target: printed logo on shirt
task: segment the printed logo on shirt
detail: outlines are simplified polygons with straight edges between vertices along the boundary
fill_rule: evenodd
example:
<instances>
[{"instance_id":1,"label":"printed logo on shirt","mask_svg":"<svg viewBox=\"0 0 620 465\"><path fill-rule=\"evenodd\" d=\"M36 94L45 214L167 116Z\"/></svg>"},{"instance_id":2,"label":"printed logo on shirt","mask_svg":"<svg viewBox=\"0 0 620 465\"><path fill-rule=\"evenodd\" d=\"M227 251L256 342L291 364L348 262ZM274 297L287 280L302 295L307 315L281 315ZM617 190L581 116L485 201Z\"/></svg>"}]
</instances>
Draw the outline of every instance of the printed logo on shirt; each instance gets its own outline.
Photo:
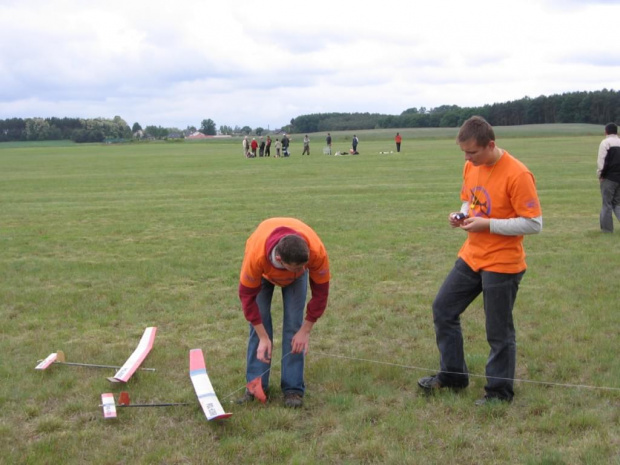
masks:
<instances>
[{"instance_id":1,"label":"printed logo on shirt","mask_svg":"<svg viewBox=\"0 0 620 465\"><path fill-rule=\"evenodd\" d=\"M537 199L530 199L530 200L526 202L526 207L530 209L534 209L539 207L539 204Z\"/></svg>"},{"instance_id":2,"label":"printed logo on shirt","mask_svg":"<svg viewBox=\"0 0 620 465\"><path fill-rule=\"evenodd\" d=\"M470 209L471 211L470 216L483 217L490 217L492 210L491 198L485 188L481 186L478 186L470 190L471 197L470 198Z\"/></svg>"}]
</instances>

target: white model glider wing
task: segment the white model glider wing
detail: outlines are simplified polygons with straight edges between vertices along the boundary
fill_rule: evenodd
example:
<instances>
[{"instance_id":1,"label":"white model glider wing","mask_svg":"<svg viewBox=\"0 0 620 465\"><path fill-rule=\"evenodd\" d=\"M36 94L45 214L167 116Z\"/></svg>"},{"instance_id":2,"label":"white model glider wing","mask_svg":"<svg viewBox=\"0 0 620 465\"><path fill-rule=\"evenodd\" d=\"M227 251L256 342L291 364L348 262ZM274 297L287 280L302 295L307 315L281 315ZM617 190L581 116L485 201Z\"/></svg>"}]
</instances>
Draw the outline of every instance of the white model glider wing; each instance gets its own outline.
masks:
<instances>
[{"instance_id":1,"label":"white model glider wing","mask_svg":"<svg viewBox=\"0 0 620 465\"><path fill-rule=\"evenodd\" d=\"M154 341L157 329L156 327L147 327L136 349L114 376L115 377L108 378L109 381L114 382L122 382L126 383L144 360L152 348Z\"/></svg>"}]
</instances>

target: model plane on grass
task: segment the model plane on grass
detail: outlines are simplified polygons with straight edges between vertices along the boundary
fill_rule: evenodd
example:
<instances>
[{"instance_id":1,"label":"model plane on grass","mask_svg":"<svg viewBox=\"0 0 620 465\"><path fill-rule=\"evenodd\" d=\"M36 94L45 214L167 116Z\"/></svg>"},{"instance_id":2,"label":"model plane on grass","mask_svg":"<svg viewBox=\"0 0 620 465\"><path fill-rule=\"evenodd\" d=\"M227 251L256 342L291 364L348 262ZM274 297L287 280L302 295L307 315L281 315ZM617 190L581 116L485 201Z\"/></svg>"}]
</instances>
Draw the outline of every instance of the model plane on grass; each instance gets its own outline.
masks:
<instances>
[{"instance_id":1,"label":"model plane on grass","mask_svg":"<svg viewBox=\"0 0 620 465\"><path fill-rule=\"evenodd\" d=\"M142 337L137 347L133 353L121 367L117 366L82 363L76 363L66 362L64 352L60 350L51 354L38 364L35 368L37 370L45 370L54 363L58 364L80 366L100 368L113 368L118 370L114 376L106 379L116 383L119 382L126 383L140 366L152 348L154 341L157 329L156 327L148 327L144 332ZM155 371L151 368L142 368L142 370Z\"/></svg>"},{"instance_id":2,"label":"model plane on grass","mask_svg":"<svg viewBox=\"0 0 620 465\"><path fill-rule=\"evenodd\" d=\"M131 404L128 392L122 391L119 396L118 403L115 402L113 393L105 393L101 395L102 404L99 406L103 407L103 414L105 419L117 418L117 414L116 409L120 407L121 408L134 407L138 408L143 407L160 407L183 406L191 405L188 403L159 403L137 404Z\"/></svg>"},{"instance_id":3,"label":"model plane on grass","mask_svg":"<svg viewBox=\"0 0 620 465\"><path fill-rule=\"evenodd\" d=\"M208 421L229 418L233 414L225 412L215 393L212 385L206 370L203 353L201 349L192 349L189 354L189 374L200 405ZM189 405L185 403L131 404L129 401L129 394L122 391L116 404L113 393L105 393L101 396L104 418L109 419L117 417L116 410L117 407L162 407L182 405Z\"/></svg>"}]
</instances>

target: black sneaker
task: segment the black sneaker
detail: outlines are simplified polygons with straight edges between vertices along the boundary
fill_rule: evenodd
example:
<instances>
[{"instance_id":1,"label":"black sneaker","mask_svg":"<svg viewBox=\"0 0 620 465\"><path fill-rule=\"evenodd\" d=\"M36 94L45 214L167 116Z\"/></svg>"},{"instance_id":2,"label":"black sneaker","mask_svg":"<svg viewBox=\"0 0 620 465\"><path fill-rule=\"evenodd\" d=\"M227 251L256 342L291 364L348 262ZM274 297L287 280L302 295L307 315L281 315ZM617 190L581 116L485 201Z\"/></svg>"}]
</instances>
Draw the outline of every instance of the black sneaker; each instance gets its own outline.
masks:
<instances>
[{"instance_id":1,"label":"black sneaker","mask_svg":"<svg viewBox=\"0 0 620 465\"><path fill-rule=\"evenodd\" d=\"M238 404L245 404L253 401L255 397L250 392L246 390L243 396L236 400L235 403Z\"/></svg>"},{"instance_id":2,"label":"black sneaker","mask_svg":"<svg viewBox=\"0 0 620 465\"><path fill-rule=\"evenodd\" d=\"M292 393L285 393L284 396L284 406L290 408L301 408L303 405L303 398L300 394L291 392Z\"/></svg>"},{"instance_id":3,"label":"black sneaker","mask_svg":"<svg viewBox=\"0 0 620 465\"><path fill-rule=\"evenodd\" d=\"M434 390L438 390L442 388L447 388L455 390L465 389L468 385L468 382L458 385L448 385L444 384L438 379L437 375L433 375L426 377L418 379L418 385L423 389L428 392L430 392Z\"/></svg>"}]
</instances>

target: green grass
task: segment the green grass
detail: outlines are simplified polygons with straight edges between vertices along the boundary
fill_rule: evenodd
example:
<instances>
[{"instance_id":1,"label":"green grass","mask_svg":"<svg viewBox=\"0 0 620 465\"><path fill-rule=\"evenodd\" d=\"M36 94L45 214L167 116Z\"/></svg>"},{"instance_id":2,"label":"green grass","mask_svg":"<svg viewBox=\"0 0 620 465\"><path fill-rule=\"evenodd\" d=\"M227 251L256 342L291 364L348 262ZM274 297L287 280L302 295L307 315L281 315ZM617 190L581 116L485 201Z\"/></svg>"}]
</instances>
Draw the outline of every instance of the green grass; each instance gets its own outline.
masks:
<instances>
[{"instance_id":1,"label":"green grass","mask_svg":"<svg viewBox=\"0 0 620 465\"><path fill-rule=\"evenodd\" d=\"M464 236L447 226L446 215L457 207L463 158L454 141L455 129L403 130L403 153L380 156L379 151L394 150L393 131L359 131L361 156L328 157L321 154L325 134L311 134L312 156L301 158L302 135L294 135L290 159L243 159L240 139L197 143L104 145L46 144L0 144L0 379L0 464L365 463L446 463L603 464L620 462L620 363L618 359L620 282L619 235L601 235L598 230L599 194L594 162L602 128L585 125L497 128L498 144L526 163L536 176L544 217L544 232L525 239L529 268L522 283L515 311L519 379L616 388L612 390L576 388L517 382L514 404L476 409L472 402L483 394L484 378L474 377L468 390L426 397L416 388L416 380L438 365L430 307L438 287L452 266ZM330 254L333 276L329 307L313 331L307 363L305 408L299 411L284 410L278 390L279 363L274 363L271 403L239 406L228 403L243 389L247 328L236 293L245 240L262 218L295 215L317 230ZM105 381L114 372L55 365L43 373L33 370L38 360L61 348L72 361L120 365L130 355L146 326L159 327L154 349L143 365L158 371L137 373L124 388ZM188 351L202 347L213 386L232 418L220 424L207 422L199 407L188 376ZM481 300L475 301L463 317L468 365L474 374L483 374L487 353ZM101 392L118 392L127 388L134 402L191 402L193 406L162 409L120 409L118 420L103 420L99 406ZM333 133L335 150L347 149L352 133ZM274 312L277 328L281 324L280 297L275 295Z\"/></svg>"}]
</instances>

